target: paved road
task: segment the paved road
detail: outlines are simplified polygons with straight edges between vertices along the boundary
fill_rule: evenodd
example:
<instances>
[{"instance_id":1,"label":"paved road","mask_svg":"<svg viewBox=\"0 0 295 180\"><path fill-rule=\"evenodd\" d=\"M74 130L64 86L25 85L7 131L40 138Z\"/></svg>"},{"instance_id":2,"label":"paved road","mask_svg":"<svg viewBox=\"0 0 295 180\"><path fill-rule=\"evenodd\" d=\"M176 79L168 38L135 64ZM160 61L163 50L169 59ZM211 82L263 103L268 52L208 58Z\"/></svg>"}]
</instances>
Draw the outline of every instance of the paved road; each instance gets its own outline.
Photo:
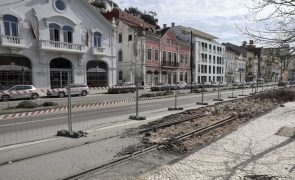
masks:
<instances>
[{"instance_id":1,"label":"paved road","mask_svg":"<svg viewBox=\"0 0 295 180\"><path fill-rule=\"evenodd\" d=\"M64 129L68 129L67 121L68 122L67 112L61 112L57 113L51 113L38 116L35 116L20 118L5 120L0 120L0 146L32 140L40 138L43 138L54 135L59 130ZM119 122L123 122L128 120L129 115L135 115L135 102L121 104L108 107L103 107L96 109L92 109L80 111L74 111L72 114L73 130L85 130L96 127L108 126ZM158 112L163 112L167 113L167 107L174 107L174 98L165 98L156 100L140 101L139 108L140 115L148 116ZM192 95L182 96L178 97L178 106L194 106L197 101L201 101L201 94L194 94ZM207 102L211 101L217 97L217 92L205 94L204 100ZM231 91L222 92L222 98L226 99L227 97L231 95ZM235 96L240 95L241 90L234 91ZM251 89L244 92L250 93Z\"/></svg>"},{"instance_id":2,"label":"paved road","mask_svg":"<svg viewBox=\"0 0 295 180\"><path fill-rule=\"evenodd\" d=\"M117 100L122 99L131 98L135 96L135 93L117 94L113 95L115 94L102 93L98 94L97 93L95 94L90 94L86 96L76 96L72 97L72 103L74 104L93 103L110 100ZM67 97L62 98L48 97L42 97L33 101L39 104L41 104L49 101L58 103L60 105L66 105L67 101ZM0 100L0 109L2 109L6 108L10 106L15 106L24 100L12 100L14 101L5 102L1 102ZM139 90L139 95L146 93L150 93L150 91L148 90Z\"/></svg>"}]
</instances>

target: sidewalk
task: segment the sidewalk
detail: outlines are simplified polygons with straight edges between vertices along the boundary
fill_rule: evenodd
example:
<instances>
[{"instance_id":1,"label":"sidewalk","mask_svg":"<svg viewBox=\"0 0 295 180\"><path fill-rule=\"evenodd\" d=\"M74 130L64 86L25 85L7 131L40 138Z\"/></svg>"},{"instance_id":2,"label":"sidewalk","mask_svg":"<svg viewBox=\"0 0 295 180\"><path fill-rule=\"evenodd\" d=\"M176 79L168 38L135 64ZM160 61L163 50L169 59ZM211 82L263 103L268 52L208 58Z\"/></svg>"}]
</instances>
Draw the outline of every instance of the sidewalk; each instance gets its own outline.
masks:
<instances>
[{"instance_id":1,"label":"sidewalk","mask_svg":"<svg viewBox=\"0 0 295 180\"><path fill-rule=\"evenodd\" d=\"M269 177L276 177L273 179L286 179L295 180L295 137L292 138L280 135L275 135L281 127L295 127L295 102L291 103L287 103L285 107L281 107L266 115L248 123L236 131L198 151L172 165L167 165L153 172L148 173L140 177L140 179L156 180L178 180L219 179L230 179L234 180L239 179L248 180L253 175L266 175ZM293 134L294 135L294 128L292 128Z\"/></svg>"}]
</instances>

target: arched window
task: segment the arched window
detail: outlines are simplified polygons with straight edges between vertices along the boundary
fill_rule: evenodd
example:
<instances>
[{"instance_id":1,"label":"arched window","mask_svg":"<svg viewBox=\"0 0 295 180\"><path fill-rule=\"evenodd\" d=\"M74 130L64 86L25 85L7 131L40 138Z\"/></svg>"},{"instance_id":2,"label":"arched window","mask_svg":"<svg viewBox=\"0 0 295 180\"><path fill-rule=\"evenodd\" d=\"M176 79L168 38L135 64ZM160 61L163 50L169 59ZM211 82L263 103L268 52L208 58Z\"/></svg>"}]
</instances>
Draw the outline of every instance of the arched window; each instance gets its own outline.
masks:
<instances>
[{"instance_id":1,"label":"arched window","mask_svg":"<svg viewBox=\"0 0 295 180\"><path fill-rule=\"evenodd\" d=\"M18 36L18 21L16 17L11 15L4 15L3 18L5 31L5 35L10 36Z\"/></svg>"},{"instance_id":2,"label":"arched window","mask_svg":"<svg viewBox=\"0 0 295 180\"><path fill-rule=\"evenodd\" d=\"M53 41L60 41L60 26L58 24L52 23L50 25L49 23L50 36L50 40Z\"/></svg>"},{"instance_id":3,"label":"arched window","mask_svg":"<svg viewBox=\"0 0 295 180\"><path fill-rule=\"evenodd\" d=\"M94 47L101 47L101 37L103 35L99 32L94 32L94 36L93 34L94 38Z\"/></svg>"},{"instance_id":4,"label":"arched window","mask_svg":"<svg viewBox=\"0 0 295 180\"><path fill-rule=\"evenodd\" d=\"M73 28L69 26L64 26L63 29L64 42L71 43L73 43Z\"/></svg>"}]
</instances>

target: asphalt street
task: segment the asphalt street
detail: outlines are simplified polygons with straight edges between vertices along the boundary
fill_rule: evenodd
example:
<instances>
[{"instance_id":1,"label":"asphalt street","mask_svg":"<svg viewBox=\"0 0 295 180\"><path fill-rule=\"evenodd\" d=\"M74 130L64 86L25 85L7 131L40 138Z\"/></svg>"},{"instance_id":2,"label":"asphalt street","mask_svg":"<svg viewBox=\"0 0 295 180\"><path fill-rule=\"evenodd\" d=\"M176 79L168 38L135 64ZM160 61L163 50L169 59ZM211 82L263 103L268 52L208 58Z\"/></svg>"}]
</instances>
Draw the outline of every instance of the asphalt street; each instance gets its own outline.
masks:
<instances>
[{"instance_id":1,"label":"asphalt street","mask_svg":"<svg viewBox=\"0 0 295 180\"><path fill-rule=\"evenodd\" d=\"M0 120L0 146L28 141L41 138L45 138L54 135L59 130L64 129L68 129L68 117L67 111L56 113L50 113L38 116L35 116L4 120ZM120 122L126 121L130 115L135 115L135 102L129 102L131 103L126 103L93 109L73 111L72 116L73 130L86 130L91 128L107 126ZM158 112L163 112L167 113L167 107L174 107L175 98L165 98L163 99L140 101L139 106L139 115L143 115L146 116ZM177 99L178 106L185 106L190 105L192 106L201 101L201 94L190 94L185 96L179 96ZM217 92L213 92L204 94L204 100L207 102L217 98ZM227 97L231 95L231 91L221 92L222 98L227 99ZM237 96L241 94L241 90L235 90L233 95ZM251 88L245 91L245 94L251 92Z\"/></svg>"}]
</instances>

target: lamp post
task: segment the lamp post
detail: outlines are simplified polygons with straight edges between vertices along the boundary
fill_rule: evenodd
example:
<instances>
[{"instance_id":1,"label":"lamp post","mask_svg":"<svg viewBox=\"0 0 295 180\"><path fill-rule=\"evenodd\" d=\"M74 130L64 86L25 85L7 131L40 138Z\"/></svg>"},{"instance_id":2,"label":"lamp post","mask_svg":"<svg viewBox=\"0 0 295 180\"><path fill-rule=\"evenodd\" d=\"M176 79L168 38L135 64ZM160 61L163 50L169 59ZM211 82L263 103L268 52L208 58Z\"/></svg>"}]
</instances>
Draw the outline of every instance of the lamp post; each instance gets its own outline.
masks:
<instances>
[{"instance_id":1,"label":"lamp post","mask_svg":"<svg viewBox=\"0 0 295 180\"><path fill-rule=\"evenodd\" d=\"M193 40L192 29L190 32L190 62L191 76L191 87L190 92L193 93L193 85L192 87L193 81L193 55L192 57L193 53L193 45L192 38Z\"/></svg>"}]
</instances>

